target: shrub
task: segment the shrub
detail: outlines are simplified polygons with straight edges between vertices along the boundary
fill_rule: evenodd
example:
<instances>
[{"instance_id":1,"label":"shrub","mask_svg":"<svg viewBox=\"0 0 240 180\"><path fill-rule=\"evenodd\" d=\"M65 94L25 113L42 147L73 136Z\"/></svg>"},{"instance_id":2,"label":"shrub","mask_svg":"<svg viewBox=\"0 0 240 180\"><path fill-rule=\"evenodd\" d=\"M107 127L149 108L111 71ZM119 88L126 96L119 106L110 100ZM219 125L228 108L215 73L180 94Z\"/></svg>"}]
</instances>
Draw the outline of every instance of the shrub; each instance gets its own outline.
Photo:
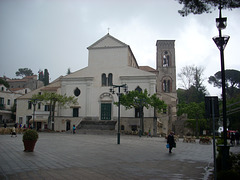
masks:
<instances>
[{"instance_id":1,"label":"shrub","mask_svg":"<svg viewBox=\"0 0 240 180\"><path fill-rule=\"evenodd\" d=\"M36 130L29 129L24 132L22 140L24 141L27 140L37 140L38 138L38 134Z\"/></svg>"}]
</instances>

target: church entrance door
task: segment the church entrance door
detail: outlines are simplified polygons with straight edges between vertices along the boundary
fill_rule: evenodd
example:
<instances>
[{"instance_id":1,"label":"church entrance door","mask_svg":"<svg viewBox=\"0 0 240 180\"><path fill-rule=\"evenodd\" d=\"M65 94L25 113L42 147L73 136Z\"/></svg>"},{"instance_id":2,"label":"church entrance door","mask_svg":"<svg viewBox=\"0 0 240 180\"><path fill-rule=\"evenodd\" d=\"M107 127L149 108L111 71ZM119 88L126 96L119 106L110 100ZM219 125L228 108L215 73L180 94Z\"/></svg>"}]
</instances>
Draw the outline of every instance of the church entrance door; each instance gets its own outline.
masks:
<instances>
[{"instance_id":1,"label":"church entrance door","mask_svg":"<svg viewBox=\"0 0 240 180\"><path fill-rule=\"evenodd\" d=\"M111 110L112 104L110 103L102 103L101 106L101 120L111 120Z\"/></svg>"}]
</instances>

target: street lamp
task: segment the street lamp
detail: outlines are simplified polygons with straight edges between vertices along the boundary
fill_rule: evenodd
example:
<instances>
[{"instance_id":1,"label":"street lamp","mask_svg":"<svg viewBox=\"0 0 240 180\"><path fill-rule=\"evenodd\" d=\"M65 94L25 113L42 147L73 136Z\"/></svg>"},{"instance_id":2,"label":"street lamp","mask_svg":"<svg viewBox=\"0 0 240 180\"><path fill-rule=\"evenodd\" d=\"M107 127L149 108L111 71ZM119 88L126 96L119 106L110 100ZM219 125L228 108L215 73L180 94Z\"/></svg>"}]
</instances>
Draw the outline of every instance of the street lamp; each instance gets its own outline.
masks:
<instances>
[{"instance_id":1,"label":"street lamp","mask_svg":"<svg viewBox=\"0 0 240 180\"><path fill-rule=\"evenodd\" d=\"M124 92L127 93L127 85L125 84L121 84L123 85L112 85L112 88L110 88L110 92L113 94L115 94L115 93L114 89L117 88L118 88L117 97L118 95L118 125L117 140L117 144L120 144L120 97L122 93L121 93L120 89L123 88L124 88Z\"/></svg>"},{"instance_id":2,"label":"street lamp","mask_svg":"<svg viewBox=\"0 0 240 180\"><path fill-rule=\"evenodd\" d=\"M227 44L230 37L231 36L222 36L222 34L221 30L225 29L227 25L227 19L226 17L222 17L221 11L222 7L220 3L219 10L219 18L216 18L216 25L219 31L219 36L217 37L213 37L213 40L217 46L220 51L221 65L221 69L222 87L222 98L223 104L222 108L223 114L223 129L224 145L219 147L223 148L222 149L223 157L222 162L223 166L222 166L225 171L228 168L227 161L229 157L229 146L227 146L227 127L226 108L226 97L225 80L225 76L224 57L224 50Z\"/></svg>"},{"instance_id":3,"label":"street lamp","mask_svg":"<svg viewBox=\"0 0 240 180\"><path fill-rule=\"evenodd\" d=\"M35 128L34 123L35 117L35 113L36 109L37 99L33 99L32 101L33 107L33 130Z\"/></svg>"}]
</instances>

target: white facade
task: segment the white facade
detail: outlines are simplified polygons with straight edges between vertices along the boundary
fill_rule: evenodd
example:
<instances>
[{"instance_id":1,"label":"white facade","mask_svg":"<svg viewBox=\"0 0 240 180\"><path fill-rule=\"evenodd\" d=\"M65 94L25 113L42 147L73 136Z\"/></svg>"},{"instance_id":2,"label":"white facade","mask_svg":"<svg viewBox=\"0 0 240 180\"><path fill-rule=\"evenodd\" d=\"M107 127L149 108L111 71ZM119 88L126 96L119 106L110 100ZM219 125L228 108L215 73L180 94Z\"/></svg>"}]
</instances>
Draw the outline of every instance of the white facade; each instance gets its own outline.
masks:
<instances>
[{"instance_id":1,"label":"white facade","mask_svg":"<svg viewBox=\"0 0 240 180\"><path fill-rule=\"evenodd\" d=\"M156 73L145 71L140 69L134 56L129 46L108 34L87 48L89 51L88 66L73 73L66 76L62 77L55 82L45 87L40 88L18 99L17 119L22 118L24 119L26 124L33 112L26 109L27 103L26 103L34 93L38 93L54 87L56 93L69 96L75 96L79 104L68 107L56 107L54 129L58 131L64 131L69 129L69 124L79 126L80 129L83 122L112 122L110 121L116 122L118 115L118 107L113 103L118 101L118 95L110 93L110 88L112 85L118 85L127 84L129 92L137 88L146 89L150 95L156 93L157 75ZM139 126L139 118L135 117L135 109L126 110L121 106L121 125L124 126L124 130L131 131L132 126ZM155 128L153 124L154 112L153 108L145 109L144 110L144 122L146 125L145 131L152 130ZM39 109L35 114L39 114L44 109ZM42 116L42 122L45 123L46 119ZM122 88L120 92L124 92ZM43 128L43 124L40 126Z\"/></svg>"}]
</instances>

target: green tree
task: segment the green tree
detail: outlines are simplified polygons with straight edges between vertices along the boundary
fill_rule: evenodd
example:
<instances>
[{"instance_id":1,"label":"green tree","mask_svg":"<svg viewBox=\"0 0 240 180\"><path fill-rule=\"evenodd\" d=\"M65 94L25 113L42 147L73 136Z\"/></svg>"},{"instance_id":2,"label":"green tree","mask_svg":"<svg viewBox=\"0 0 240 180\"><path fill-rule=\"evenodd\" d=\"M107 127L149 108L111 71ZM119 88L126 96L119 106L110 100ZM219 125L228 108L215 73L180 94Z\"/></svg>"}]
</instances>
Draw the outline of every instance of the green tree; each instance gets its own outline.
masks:
<instances>
[{"instance_id":1,"label":"green tree","mask_svg":"<svg viewBox=\"0 0 240 180\"><path fill-rule=\"evenodd\" d=\"M50 105L50 109L48 125L50 129L51 126L53 130L53 126L54 125L50 124L54 122L55 112L54 114L56 105L62 106L67 105L73 104L77 104L77 99L73 96L69 96L69 97L64 94L64 95L59 94L50 92L45 92L42 94L34 94L32 97L32 102L36 102L36 101L45 103L49 103Z\"/></svg>"},{"instance_id":2,"label":"green tree","mask_svg":"<svg viewBox=\"0 0 240 180\"><path fill-rule=\"evenodd\" d=\"M204 104L204 102L198 103L192 102L188 104L184 103L178 104L178 108L177 115L180 116L183 114L187 114L189 120L190 119L192 120L188 121L187 122L188 127L190 127L196 134L197 137L199 134L199 129L206 129L204 123L199 123L199 121L203 121L205 113ZM193 122L194 120L194 126L192 126ZM204 126L204 127L202 126L203 124ZM195 128L195 132L194 130Z\"/></svg>"},{"instance_id":3,"label":"green tree","mask_svg":"<svg viewBox=\"0 0 240 180\"><path fill-rule=\"evenodd\" d=\"M0 84L3 84L5 87L9 88L9 84L8 83L5 79L1 78L0 79Z\"/></svg>"},{"instance_id":4,"label":"green tree","mask_svg":"<svg viewBox=\"0 0 240 180\"><path fill-rule=\"evenodd\" d=\"M240 94L240 71L236 70L228 69L226 70L225 71L225 78L226 84L225 82L226 88L226 95L228 99L234 98L235 97ZM218 71L218 72L213 75L215 76L210 76L208 80L208 82L214 86L215 87L222 88L222 82L221 71Z\"/></svg>"},{"instance_id":5,"label":"green tree","mask_svg":"<svg viewBox=\"0 0 240 180\"><path fill-rule=\"evenodd\" d=\"M185 16L189 15L190 14L196 14L211 13L213 9L214 10L219 7L220 3L223 9L228 9L239 8L240 6L240 0L176 0L181 4L183 4L183 8L182 9L178 11L180 15Z\"/></svg>"},{"instance_id":6,"label":"green tree","mask_svg":"<svg viewBox=\"0 0 240 180\"><path fill-rule=\"evenodd\" d=\"M19 68L17 72L15 73L17 77L18 76L23 76L21 77L28 76L32 76L33 74L32 70L28 68Z\"/></svg>"},{"instance_id":7,"label":"green tree","mask_svg":"<svg viewBox=\"0 0 240 180\"><path fill-rule=\"evenodd\" d=\"M148 93L146 89L145 88L144 92L135 90L136 91L131 91L126 94L122 94L120 97L120 104L124 106L127 109L135 108L140 110L140 116L141 120L140 123L141 129L141 133L145 132L144 131L143 117L144 117L143 113L143 109L146 108L152 107L160 113L161 112L165 109L167 105L163 101L158 98L156 94L151 95L149 94Z\"/></svg>"},{"instance_id":8,"label":"green tree","mask_svg":"<svg viewBox=\"0 0 240 180\"><path fill-rule=\"evenodd\" d=\"M49 83L49 73L47 69L45 69L44 72L44 86L48 85Z\"/></svg>"}]
</instances>

